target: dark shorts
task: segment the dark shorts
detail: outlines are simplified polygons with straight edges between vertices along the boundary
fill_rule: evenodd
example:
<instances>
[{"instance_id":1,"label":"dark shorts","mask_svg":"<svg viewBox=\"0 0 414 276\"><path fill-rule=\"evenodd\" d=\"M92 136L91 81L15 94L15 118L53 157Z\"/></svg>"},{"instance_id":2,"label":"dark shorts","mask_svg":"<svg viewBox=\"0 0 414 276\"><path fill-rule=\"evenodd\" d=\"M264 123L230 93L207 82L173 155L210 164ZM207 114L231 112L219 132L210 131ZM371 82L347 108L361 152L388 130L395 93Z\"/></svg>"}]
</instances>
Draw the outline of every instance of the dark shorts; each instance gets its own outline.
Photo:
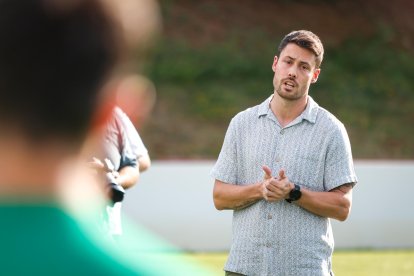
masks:
<instances>
[{"instance_id":1,"label":"dark shorts","mask_svg":"<svg viewBox=\"0 0 414 276\"><path fill-rule=\"evenodd\" d=\"M227 271L225 271L225 276L246 276L246 275L233 272Z\"/></svg>"}]
</instances>

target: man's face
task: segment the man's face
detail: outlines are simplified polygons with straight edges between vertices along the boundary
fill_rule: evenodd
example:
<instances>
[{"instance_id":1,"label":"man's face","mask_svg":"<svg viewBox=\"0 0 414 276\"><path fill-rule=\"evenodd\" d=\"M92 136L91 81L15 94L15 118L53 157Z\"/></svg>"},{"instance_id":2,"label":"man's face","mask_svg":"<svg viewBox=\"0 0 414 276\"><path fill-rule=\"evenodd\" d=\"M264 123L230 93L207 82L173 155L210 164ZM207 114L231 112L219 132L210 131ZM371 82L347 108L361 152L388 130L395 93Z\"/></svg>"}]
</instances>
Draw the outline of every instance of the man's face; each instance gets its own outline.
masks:
<instances>
[{"instance_id":1,"label":"man's face","mask_svg":"<svg viewBox=\"0 0 414 276\"><path fill-rule=\"evenodd\" d=\"M275 90L281 98L292 101L298 100L307 95L310 84L316 82L316 81L321 70L316 68L316 57L312 51L302 48L293 43L289 43L282 51L279 58L275 56L272 68L275 73L273 81L274 88Z\"/></svg>"}]
</instances>

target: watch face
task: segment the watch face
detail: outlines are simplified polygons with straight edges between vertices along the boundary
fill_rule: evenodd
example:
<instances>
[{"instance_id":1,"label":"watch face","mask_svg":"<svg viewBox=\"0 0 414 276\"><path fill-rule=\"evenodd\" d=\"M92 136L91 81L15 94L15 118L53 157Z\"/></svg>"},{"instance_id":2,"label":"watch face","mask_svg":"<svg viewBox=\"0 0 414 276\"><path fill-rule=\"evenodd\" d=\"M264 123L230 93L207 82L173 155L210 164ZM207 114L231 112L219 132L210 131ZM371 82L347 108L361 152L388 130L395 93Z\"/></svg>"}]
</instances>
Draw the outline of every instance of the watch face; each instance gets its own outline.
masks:
<instances>
[{"instance_id":1,"label":"watch face","mask_svg":"<svg viewBox=\"0 0 414 276\"><path fill-rule=\"evenodd\" d=\"M291 191L289 195L290 198L288 198L292 201L295 201L299 199L300 199L300 198L302 194L300 190L300 186L296 185L295 184L295 188L292 190Z\"/></svg>"},{"instance_id":2,"label":"watch face","mask_svg":"<svg viewBox=\"0 0 414 276\"><path fill-rule=\"evenodd\" d=\"M300 190L297 190L295 189L291 191L290 194L290 199L294 200L298 200L301 196L301 194Z\"/></svg>"}]
</instances>

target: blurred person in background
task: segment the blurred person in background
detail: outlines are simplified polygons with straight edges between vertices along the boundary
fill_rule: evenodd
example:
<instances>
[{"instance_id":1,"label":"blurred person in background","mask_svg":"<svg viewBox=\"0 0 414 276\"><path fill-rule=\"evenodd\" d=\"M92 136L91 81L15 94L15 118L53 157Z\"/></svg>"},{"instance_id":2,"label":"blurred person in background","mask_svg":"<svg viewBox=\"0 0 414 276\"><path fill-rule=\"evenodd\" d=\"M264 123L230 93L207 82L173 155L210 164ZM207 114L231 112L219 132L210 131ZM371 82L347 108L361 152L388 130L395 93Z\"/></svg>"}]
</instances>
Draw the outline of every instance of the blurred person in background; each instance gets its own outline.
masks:
<instances>
[{"instance_id":1,"label":"blurred person in background","mask_svg":"<svg viewBox=\"0 0 414 276\"><path fill-rule=\"evenodd\" d=\"M147 150L136 128L139 124L141 125L147 118L155 103L155 87L151 81L144 77L136 74L131 74L126 76L122 77L118 81L114 81L113 89L115 93L117 105L114 109L111 119L108 122L103 136L102 143L101 156L95 155L89 165L98 172L104 185L108 185L108 203L103 214L104 218L103 225L104 231L109 234L117 241L122 234L122 227L121 210L125 192L137 184L140 174L148 169L151 165L151 160ZM128 116L124 111L128 111ZM110 176L108 180L108 173Z\"/></svg>"},{"instance_id":2,"label":"blurred person in background","mask_svg":"<svg viewBox=\"0 0 414 276\"><path fill-rule=\"evenodd\" d=\"M139 172L145 172L151 165L151 160L147 149L137 131L137 130L147 118L155 103L155 87L149 79L134 73L125 73L117 77L109 88L114 91L117 105L114 109L113 116L108 123L108 127L104 132L105 138L104 144L113 143L109 147L109 156L113 156L115 151L113 147L117 148L120 155L115 158L109 158L115 166L120 160L133 158L129 155L131 149L138 161ZM158 8L157 2L150 0L125 0L121 1L111 0L103 0L117 16L126 38L126 47L128 51L141 53L152 45L156 36L160 31L161 23L160 14L157 12ZM138 178L135 171L130 170L130 178L125 183L124 188L129 188L133 186ZM98 167L102 168L102 160L100 160ZM142 6L146 6L143 10ZM118 141L114 138L117 137Z\"/></svg>"},{"instance_id":3,"label":"blurred person in background","mask_svg":"<svg viewBox=\"0 0 414 276\"><path fill-rule=\"evenodd\" d=\"M101 177L102 185L107 185L108 204L104 213L104 231L111 235L116 241L122 234L122 230L121 209L124 198L125 190L129 189L137 184L140 173L146 170L150 167L150 160L148 152L141 139L138 133L127 116L119 107L115 107L111 117L107 124L103 134L101 154L97 153L89 164L92 168L96 170Z\"/></svg>"},{"instance_id":4,"label":"blurred person in background","mask_svg":"<svg viewBox=\"0 0 414 276\"><path fill-rule=\"evenodd\" d=\"M123 127L127 133L126 137L128 138L133 151L138 159L139 169L140 173L146 171L151 165L151 160L147 149L143 142L143 141L138 132L148 118L155 104L156 98L156 90L154 84L147 78L143 76L135 74L131 74L122 78L117 84L115 88L116 94L116 100L119 117Z\"/></svg>"},{"instance_id":5,"label":"blurred person in background","mask_svg":"<svg viewBox=\"0 0 414 276\"><path fill-rule=\"evenodd\" d=\"M309 95L309 86L317 81L324 52L320 39L310 31L293 31L285 36L279 46L279 53L274 58L272 66L274 93L262 103L237 114L230 122L218 160L212 170L212 175L215 179L213 195L216 208L220 210L229 209L233 210L233 240L229 256L225 267L226 275L332 275L332 256L334 244L330 218L344 221L350 213L352 201L352 189L357 181L354 170L350 143L344 125L328 111L320 107Z\"/></svg>"}]
</instances>

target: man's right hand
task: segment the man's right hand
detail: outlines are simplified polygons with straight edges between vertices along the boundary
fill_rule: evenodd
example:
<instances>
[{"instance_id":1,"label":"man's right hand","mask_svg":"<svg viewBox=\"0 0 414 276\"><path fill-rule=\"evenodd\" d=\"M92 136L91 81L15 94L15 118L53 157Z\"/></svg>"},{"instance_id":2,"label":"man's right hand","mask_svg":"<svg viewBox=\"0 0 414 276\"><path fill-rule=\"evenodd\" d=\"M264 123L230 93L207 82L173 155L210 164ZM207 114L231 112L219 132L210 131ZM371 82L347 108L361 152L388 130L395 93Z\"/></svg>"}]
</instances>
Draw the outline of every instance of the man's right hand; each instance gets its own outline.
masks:
<instances>
[{"instance_id":1,"label":"man's right hand","mask_svg":"<svg viewBox=\"0 0 414 276\"><path fill-rule=\"evenodd\" d=\"M267 188L272 178L273 178L272 175L271 169L267 166L265 164L262 168L264 172L264 178L262 182L262 192L263 198L267 201L272 201L270 192Z\"/></svg>"},{"instance_id":2,"label":"man's right hand","mask_svg":"<svg viewBox=\"0 0 414 276\"><path fill-rule=\"evenodd\" d=\"M272 177L272 173L270 168L266 166L263 166L263 171L265 172L264 179L262 182L262 194L264 199L269 202L275 202L282 199L285 199L292 188L292 185L289 180L285 174L285 170L281 169L277 177Z\"/></svg>"},{"instance_id":3,"label":"man's right hand","mask_svg":"<svg viewBox=\"0 0 414 276\"><path fill-rule=\"evenodd\" d=\"M96 171L103 172L105 171L105 166L103 162L100 159L93 157L92 160L87 162L88 167L92 169L95 169Z\"/></svg>"}]
</instances>

